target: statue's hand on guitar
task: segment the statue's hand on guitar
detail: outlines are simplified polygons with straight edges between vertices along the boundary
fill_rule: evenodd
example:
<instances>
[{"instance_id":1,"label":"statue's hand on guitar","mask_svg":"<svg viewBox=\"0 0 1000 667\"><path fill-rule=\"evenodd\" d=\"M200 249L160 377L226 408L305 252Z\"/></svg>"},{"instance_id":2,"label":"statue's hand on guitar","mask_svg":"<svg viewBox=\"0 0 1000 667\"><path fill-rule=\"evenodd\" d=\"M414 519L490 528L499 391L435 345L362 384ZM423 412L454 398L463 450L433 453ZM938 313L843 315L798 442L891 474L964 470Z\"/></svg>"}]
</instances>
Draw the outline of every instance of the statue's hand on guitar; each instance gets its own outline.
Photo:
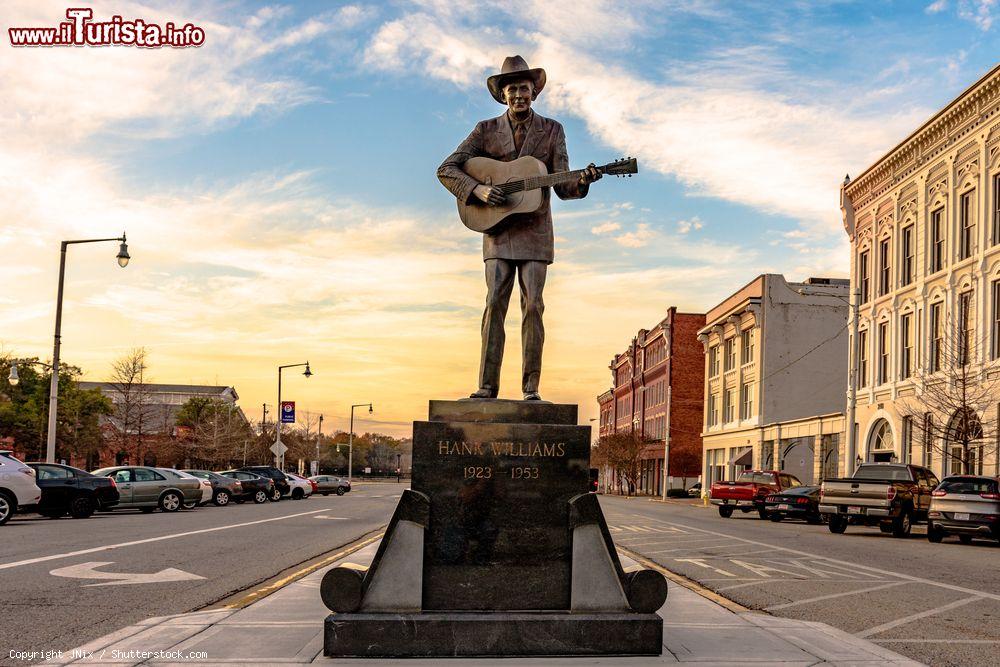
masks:
<instances>
[{"instance_id":1,"label":"statue's hand on guitar","mask_svg":"<svg viewBox=\"0 0 1000 667\"><path fill-rule=\"evenodd\" d=\"M601 179L602 175L601 171L597 168L596 164L592 162L585 168L581 174L579 181L580 185L587 185Z\"/></svg>"},{"instance_id":2,"label":"statue's hand on guitar","mask_svg":"<svg viewBox=\"0 0 1000 667\"><path fill-rule=\"evenodd\" d=\"M505 200L504 192L501 189L488 184L480 184L474 188L473 193L480 201L490 206L498 206L503 204Z\"/></svg>"}]
</instances>

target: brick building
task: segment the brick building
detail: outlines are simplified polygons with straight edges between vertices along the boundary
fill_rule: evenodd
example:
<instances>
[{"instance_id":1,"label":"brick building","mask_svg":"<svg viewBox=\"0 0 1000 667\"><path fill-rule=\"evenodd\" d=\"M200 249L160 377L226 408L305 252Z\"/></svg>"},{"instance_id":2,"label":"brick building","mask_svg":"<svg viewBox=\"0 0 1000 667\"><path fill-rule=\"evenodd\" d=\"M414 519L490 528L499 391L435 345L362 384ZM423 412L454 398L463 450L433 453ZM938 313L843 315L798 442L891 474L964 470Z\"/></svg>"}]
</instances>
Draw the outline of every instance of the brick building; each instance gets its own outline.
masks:
<instances>
[{"instance_id":1,"label":"brick building","mask_svg":"<svg viewBox=\"0 0 1000 667\"><path fill-rule=\"evenodd\" d=\"M664 455L669 433L669 462L666 473L672 478L670 488L685 488L697 482L701 468L701 427L704 379L703 348L696 336L705 323L705 314L678 313L675 307L670 307L665 318L649 330L641 329L624 352L615 356L610 365L613 387L597 397L600 413L598 434L602 436L626 430L637 431L653 442L644 451L638 493L657 495L663 494Z\"/></svg>"}]
</instances>

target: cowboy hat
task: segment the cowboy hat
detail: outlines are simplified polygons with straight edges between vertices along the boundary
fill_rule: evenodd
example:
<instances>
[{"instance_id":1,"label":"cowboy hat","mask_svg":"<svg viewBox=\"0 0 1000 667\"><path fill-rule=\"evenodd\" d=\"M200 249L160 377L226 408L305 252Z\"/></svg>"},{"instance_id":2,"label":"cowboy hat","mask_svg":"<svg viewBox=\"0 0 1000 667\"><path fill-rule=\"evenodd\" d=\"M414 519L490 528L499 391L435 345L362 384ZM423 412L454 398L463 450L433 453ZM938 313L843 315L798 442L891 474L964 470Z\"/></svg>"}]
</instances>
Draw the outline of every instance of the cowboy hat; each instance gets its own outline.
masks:
<instances>
[{"instance_id":1,"label":"cowboy hat","mask_svg":"<svg viewBox=\"0 0 1000 667\"><path fill-rule=\"evenodd\" d=\"M538 68L531 69L520 55L506 57L498 74L488 77L487 86L492 96L502 104L506 104L503 95L502 89L509 81L526 78L532 79L534 86L534 98L543 90L546 80L546 74L544 69Z\"/></svg>"}]
</instances>

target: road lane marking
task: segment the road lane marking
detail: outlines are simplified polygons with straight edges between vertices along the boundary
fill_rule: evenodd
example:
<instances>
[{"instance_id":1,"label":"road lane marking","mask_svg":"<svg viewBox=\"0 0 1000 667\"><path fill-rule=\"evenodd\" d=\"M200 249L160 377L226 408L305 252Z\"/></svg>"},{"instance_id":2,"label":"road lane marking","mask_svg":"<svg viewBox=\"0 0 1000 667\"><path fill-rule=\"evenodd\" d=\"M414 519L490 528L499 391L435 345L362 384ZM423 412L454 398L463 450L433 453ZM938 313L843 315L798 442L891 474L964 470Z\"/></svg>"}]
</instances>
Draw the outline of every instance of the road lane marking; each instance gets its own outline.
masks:
<instances>
[{"instance_id":1,"label":"road lane marking","mask_svg":"<svg viewBox=\"0 0 1000 667\"><path fill-rule=\"evenodd\" d=\"M736 577L737 575L710 565L704 562L704 559L694 558L678 558L674 561L681 562L688 562L713 571L719 574L730 577Z\"/></svg>"},{"instance_id":2,"label":"road lane marking","mask_svg":"<svg viewBox=\"0 0 1000 667\"><path fill-rule=\"evenodd\" d=\"M707 548L713 545L701 545L697 547L682 547L644 552L648 555L670 553L680 551L690 551L701 548ZM732 545L725 543L714 545L715 546L722 547L729 547Z\"/></svg>"},{"instance_id":3,"label":"road lane marking","mask_svg":"<svg viewBox=\"0 0 1000 667\"><path fill-rule=\"evenodd\" d=\"M900 618L890 622L864 630L854 634L860 638L866 638L872 635L877 634L914 621L975 602L983 600L982 596L977 595L955 601L946 605Z\"/></svg>"},{"instance_id":4,"label":"road lane marking","mask_svg":"<svg viewBox=\"0 0 1000 667\"><path fill-rule=\"evenodd\" d=\"M114 564L114 562L89 562L51 570L49 574L59 577L82 579L89 579L106 580L99 583L85 584L84 587L175 582L206 579L204 577L174 568L167 568L155 573L119 573L98 571L98 568Z\"/></svg>"},{"instance_id":5,"label":"road lane marking","mask_svg":"<svg viewBox=\"0 0 1000 667\"><path fill-rule=\"evenodd\" d=\"M322 515L318 515L313 517L314 519L337 520L350 520L349 518L343 517L337 517Z\"/></svg>"},{"instance_id":6,"label":"road lane marking","mask_svg":"<svg viewBox=\"0 0 1000 667\"><path fill-rule=\"evenodd\" d=\"M674 525L686 529L758 546L766 547L804 557L818 560L835 565L840 565L855 571L862 569L869 572L893 577L968 594L983 598L1000 601L1000 595L976 590L919 577L824 556L786 547L778 546L755 540L737 537L732 535L663 520L650 517L649 521L655 521L669 525Z\"/></svg>"},{"instance_id":7,"label":"road lane marking","mask_svg":"<svg viewBox=\"0 0 1000 667\"><path fill-rule=\"evenodd\" d=\"M14 562L0 564L0 570L7 569L65 558L101 552L115 549L173 539L195 535L266 523L315 514L326 511L321 509L312 511L265 519L197 530L109 545L104 545L97 547L76 551L50 555Z\"/></svg>"},{"instance_id":8,"label":"road lane marking","mask_svg":"<svg viewBox=\"0 0 1000 667\"><path fill-rule=\"evenodd\" d=\"M818 596L781 604L769 606L765 610L769 612L811 603L839 598L859 594L864 594L893 587L910 584L912 582L898 581L877 586L864 588L856 590Z\"/></svg>"},{"instance_id":9,"label":"road lane marking","mask_svg":"<svg viewBox=\"0 0 1000 667\"><path fill-rule=\"evenodd\" d=\"M955 644L1000 644L1000 640L964 639L938 639L914 638L912 639L869 639L868 641L881 644L886 643L922 643L927 644L932 643Z\"/></svg>"}]
</instances>

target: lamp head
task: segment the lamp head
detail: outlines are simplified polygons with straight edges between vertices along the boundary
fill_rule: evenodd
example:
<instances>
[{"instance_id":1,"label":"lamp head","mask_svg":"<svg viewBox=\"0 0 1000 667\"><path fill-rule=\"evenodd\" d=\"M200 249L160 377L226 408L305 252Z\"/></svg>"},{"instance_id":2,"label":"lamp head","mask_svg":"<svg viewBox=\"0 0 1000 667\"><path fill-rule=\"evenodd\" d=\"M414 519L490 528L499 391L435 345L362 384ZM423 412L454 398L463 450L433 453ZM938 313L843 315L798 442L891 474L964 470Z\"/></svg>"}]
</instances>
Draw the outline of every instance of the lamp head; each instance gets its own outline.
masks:
<instances>
[{"instance_id":1,"label":"lamp head","mask_svg":"<svg viewBox=\"0 0 1000 667\"><path fill-rule=\"evenodd\" d=\"M372 414L373 412L373 408L372 404L369 404L369 414Z\"/></svg>"},{"instance_id":2,"label":"lamp head","mask_svg":"<svg viewBox=\"0 0 1000 667\"><path fill-rule=\"evenodd\" d=\"M122 240L119 252L116 257L119 265L121 268L125 268L128 264L130 259L125 233L123 232Z\"/></svg>"},{"instance_id":3,"label":"lamp head","mask_svg":"<svg viewBox=\"0 0 1000 667\"><path fill-rule=\"evenodd\" d=\"M311 372L309 363L307 360L305 370L302 374L307 378L312 376L312 372Z\"/></svg>"},{"instance_id":4,"label":"lamp head","mask_svg":"<svg viewBox=\"0 0 1000 667\"><path fill-rule=\"evenodd\" d=\"M19 378L16 363L12 363L9 371L8 381L11 386L16 386L19 382Z\"/></svg>"}]
</instances>

